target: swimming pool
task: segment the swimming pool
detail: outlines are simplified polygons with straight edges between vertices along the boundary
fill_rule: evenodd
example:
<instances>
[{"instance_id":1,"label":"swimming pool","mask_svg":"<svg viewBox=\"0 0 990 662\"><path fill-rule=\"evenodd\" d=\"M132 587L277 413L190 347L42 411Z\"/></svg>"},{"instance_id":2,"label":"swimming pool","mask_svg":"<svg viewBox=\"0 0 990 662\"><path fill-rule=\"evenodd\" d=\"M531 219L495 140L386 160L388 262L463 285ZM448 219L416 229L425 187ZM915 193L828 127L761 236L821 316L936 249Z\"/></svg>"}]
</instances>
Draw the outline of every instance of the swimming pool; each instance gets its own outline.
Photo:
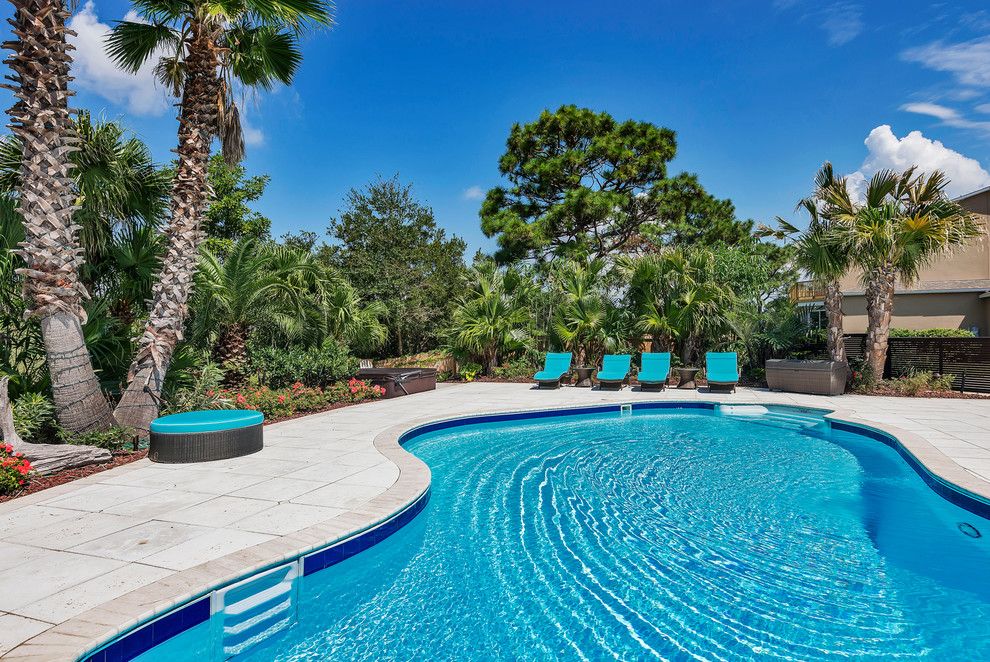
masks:
<instances>
[{"instance_id":1,"label":"swimming pool","mask_svg":"<svg viewBox=\"0 0 990 662\"><path fill-rule=\"evenodd\" d=\"M721 415L717 409L643 410L476 423L426 431L404 445L431 466L433 481L429 505L407 525L386 540L330 568L296 579L295 623L236 657L240 660L568 658L753 659L889 658L990 659L990 564L990 521L937 495L895 449L868 436L815 423L814 416L775 417ZM141 660L218 659L211 636L214 618L143 654Z\"/></svg>"}]
</instances>

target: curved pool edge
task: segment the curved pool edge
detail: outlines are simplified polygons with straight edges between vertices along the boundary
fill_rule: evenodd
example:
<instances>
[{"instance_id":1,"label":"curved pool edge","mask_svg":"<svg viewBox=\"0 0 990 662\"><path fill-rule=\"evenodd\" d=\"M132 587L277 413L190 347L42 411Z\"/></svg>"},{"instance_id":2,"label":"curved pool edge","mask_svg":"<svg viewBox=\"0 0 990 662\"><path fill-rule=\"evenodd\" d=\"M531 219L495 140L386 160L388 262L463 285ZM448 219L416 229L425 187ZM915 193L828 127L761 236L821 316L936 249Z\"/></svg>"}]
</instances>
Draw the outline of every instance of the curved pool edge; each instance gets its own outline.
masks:
<instances>
[{"instance_id":1,"label":"curved pool edge","mask_svg":"<svg viewBox=\"0 0 990 662\"><path fill-rule=\"evenodd\" d=\"M279 565L346 542L397 517L418 502L429 498L430 471L427 465L401 446L408 441L431 430L474 423L487 419L530 419L571 413L575 415L619 410L622 404L613 402L589 405L487 410L455 416L425 416L397 424L376 435L373 444L376 449L399 468L399 478L386 491L359 507L329 521L177 573L85 612L38 635L14 649L9 659L55 659L100 660L98 653L112 643L126 639L164 617L202 602L212 591L238 582ZM948 488L985 504L990 510L990 483L975 477L921 436L897 427L860 419L850 410L820 408L826 420L877 432L889 436L902 456ZM661 400L632 402L634 409L716 408L728 402L711 400L669 401ZM766 403L731 401L733 405L760 405Z\"/></svg>"},{"instance_id":2,"label":"curved pool edge","mask_svg":"<svg viewBox=\"0 0 990 662\"><path fill-rule=\"evenodd\" d=\"M120 658L106 652L118 643L123 650L148 649L202 622L202 604L206 601L207 617L210 594L284 564L302 559L309 575L343 559L323 560L310 564L308 559L348 546L346 558L376 543L408 522L424 507L429 498L431 479L429 466L399 446L398 435L392 440L383 432L374 438L374 448L400 469L396 481L384 492L332 519L178 572L86 611L37 635L0 657L6 659L103 661ZM189 613L186 624L168 626L169 636L156 641L154 625L180 613ZM373 535L393 521L395 527L382 537Z\"/></svg>"}]
</instances>

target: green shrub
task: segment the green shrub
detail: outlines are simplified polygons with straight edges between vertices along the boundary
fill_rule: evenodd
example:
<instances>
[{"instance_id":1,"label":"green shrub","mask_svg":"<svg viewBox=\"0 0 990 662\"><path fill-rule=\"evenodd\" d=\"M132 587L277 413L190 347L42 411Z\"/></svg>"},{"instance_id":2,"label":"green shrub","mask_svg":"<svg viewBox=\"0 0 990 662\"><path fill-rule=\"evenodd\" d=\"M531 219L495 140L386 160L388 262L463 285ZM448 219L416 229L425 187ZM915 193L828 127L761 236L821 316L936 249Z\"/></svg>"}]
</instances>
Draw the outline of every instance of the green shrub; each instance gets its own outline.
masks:
<instances>
[{"instance_id":1,"label":"green shrub","mask_svg":"<svg viewBox=\"0 0 990 662\"><path fill-rule=\"evenodd\" d=\"M926 392L943 392L951 390L954 375L937 375L928 371L916 371L906 376L886 382L897 392L906 395L916 395Z\"/></svg>"},{"instance_id":2,"label":"green shrub","mask_svg":"<svg viewBox=\"0 0 990 662\"><path fill-rule=\"evenodd\" d=\"M900 328L892 328L890 331L890 337L894 338L899 337L921 337L925 338L936 337L942 337L965 338L974 337L973 333L967 329L945 328L932 328L928 329L912 330Z\"/></svg>"},{"instance_id":3,"label":"green shrub","mask_svg":"<svg viewBox=\"0 0 990 662\"><path fill-rule=\"evenodd\" d=\"M312 387L323 387L355 374L359 361L349 353L347 348L332 340L327 340L319 347L309 348L291 347L293 348L269 347L254 348L250 351L249 370L257 376L258 382L273 388L283 388L299 382Z\"/></svg>"},{"instance_id":4,"label":"green shrub","mask_svg":"<svg viewBox=\"0 0 990 662\"><path fill-rule=\"evenodd\" d=\"M223 370L214 363L208 362L201 368L190 372L185 386L179 388L175 394L166 401L163 413L169 414L189 411L213 409L227 409L232 407L231 401L221 394L221 385L225 376Z\"/></svg>"},{"instance_id":5,"label":"green shrub","mask_svg":"<svg viewBox=\"0 0 990 662\"><path fill-rule=\"evenodd\" d=\"M134 441L134 433L126 428L114 427L104 431L94 431L75 434L60 429L59 436L64 443L93 446L106 449L115 452L121 451L123 448Z\"/></svg>"},{"instance_id":6,"label":"green shrub","mask_svg":"<svg viewBox=\"0 0 990 662\"><path fill-rule=\"evenodd\" d=\"M466 362L460 366L459 373L458 373L461 378L468 382L472 382L481 371L483 367L479 364L471 362Z\"/></svg>"},{"instance_id":7,"label":"green shrub","mask_svg":"<svg viewBox=\"0 0 990 662\"><path fill-rule=\"evenodd\" d=\"M526 356L514 359L495 368L493 372L493 376L506 379L525 378L529 378L540 369Z\"/></svg>"},{"instance_id":8,"label":"green shrub","mask_svg":"<svg viewBox=\"0 0 990 662\"><path fill-rule=\"evenodd\" d=\"M45 427L53 424L54 418L54 405L47 397L38 393L25 393L16 399L12 406L12 410L15 428L20 437L26 441L34 441L38 439L38 435Z\"/></svg>"},{"instance_id":9,"label":"green shrub","mask_svg":"<svg viewBox=\"0 0 990 662\"><path fill-rule=\"evenodd\" d=\"M224 400L231 403L238 408L261 411L268 420L283 418L299 413L319 411L339 402L357 402L379 398L384 395L384 388L353 378L348 381L334 384L326 388L316 387L308 387L298 382L287 388L272 389L265 386L259 387L250 387L237 390L228 390L222 389L219 393Z\"/></svg>"}]
</instances>

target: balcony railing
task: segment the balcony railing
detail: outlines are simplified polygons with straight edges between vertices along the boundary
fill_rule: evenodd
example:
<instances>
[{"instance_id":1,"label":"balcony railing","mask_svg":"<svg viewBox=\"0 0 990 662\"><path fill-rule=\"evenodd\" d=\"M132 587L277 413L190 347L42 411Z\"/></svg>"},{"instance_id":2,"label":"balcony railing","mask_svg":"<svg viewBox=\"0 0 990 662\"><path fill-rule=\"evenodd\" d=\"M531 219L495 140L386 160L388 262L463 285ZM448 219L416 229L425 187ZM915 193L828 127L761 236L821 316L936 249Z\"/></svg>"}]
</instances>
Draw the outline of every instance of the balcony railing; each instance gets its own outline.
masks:
<instances>
[{"instance_id":1,"label":"balcony railing","mask_svg":"<svg viewBox=\"0 0 990 662\"><path fill-rule=\"evenodd\" d=\"M819 302L823 300L825 294L824 289L816 286L811 282L798 282L790 289L790 298L793 303L800 303Z\"/></svg>"}]
</instances>

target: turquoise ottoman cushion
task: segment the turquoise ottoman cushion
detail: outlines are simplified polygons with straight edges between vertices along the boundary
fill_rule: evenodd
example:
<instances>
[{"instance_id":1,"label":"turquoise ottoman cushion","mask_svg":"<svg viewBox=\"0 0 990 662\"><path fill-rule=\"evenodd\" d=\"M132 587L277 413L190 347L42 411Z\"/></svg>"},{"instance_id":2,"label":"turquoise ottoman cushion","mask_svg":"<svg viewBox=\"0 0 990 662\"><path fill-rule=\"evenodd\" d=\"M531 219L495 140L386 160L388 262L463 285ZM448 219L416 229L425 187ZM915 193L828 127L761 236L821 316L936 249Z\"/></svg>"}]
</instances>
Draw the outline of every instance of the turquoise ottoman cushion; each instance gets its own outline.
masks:
<instances>
[{"instance_id":1,"label":"turquoise ottoman cushion","mask_svg":"<svg viewBox=\"0 0 990 662\"><path fill-rule=\"evenodd\" d=\"M152 432L160 434L186 434L199 432L218 431L236 429L262 424L264 420L262 412L251 410L202 410L169 415L155 419L149 427Z\"/></svg>"}]
</instances>

